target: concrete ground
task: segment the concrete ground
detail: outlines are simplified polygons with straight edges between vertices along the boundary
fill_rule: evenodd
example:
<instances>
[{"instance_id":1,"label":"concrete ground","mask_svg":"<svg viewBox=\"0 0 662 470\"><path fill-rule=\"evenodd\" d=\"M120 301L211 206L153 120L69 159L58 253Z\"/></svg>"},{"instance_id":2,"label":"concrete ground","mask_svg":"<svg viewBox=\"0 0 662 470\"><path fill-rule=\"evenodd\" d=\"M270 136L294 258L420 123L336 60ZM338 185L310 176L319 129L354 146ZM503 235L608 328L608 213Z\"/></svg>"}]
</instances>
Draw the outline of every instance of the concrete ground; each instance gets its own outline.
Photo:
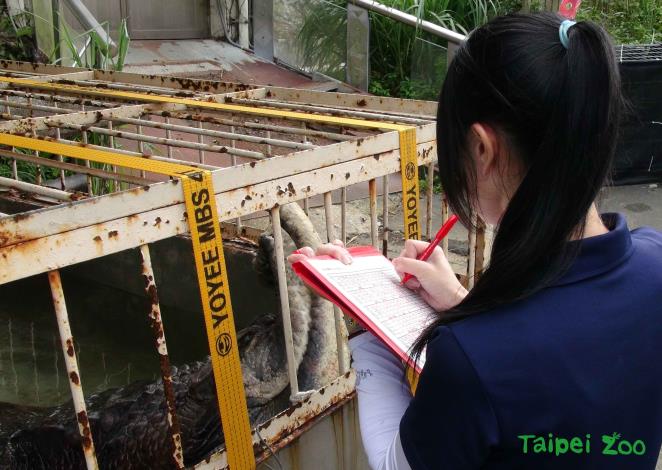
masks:
<instances>
[{"instance_id":1,"label":"concrete ground","mask_svg":"<svg viewBox=\"0 0 662 470\"><path fill-rule=\"evenodd\" d=\"M601 193L598 202L600 212L619 212L625 215L631 229L643 226L650 226L662 231L662 187L657 184L646 184L605 188ZM347 202L347 244L352 245L361 245L370 244L370 220L369 203L366 197ZM397 256L402 248L403 242L403 223L400 194L391 194L389 198L389 257ZM457 273L466 273L466 258L468 251L468 232L463 226L457 223L449 235L449 259ZM325 217L323 207L317 206L310 209L309 217L324 240L326 233ZM441 199L437 194L433 200L432 235L441 226ZM265 216L244 221L247 225L263 229L269 228L269 219ZM334 226L336 233L336 237L340 237L340 204L334 204L333 209ZM378 223L380 236L383 229L381 195L378 199ZM423 232L425 233L425 217L421 219ZM424 198L420 203L424 214L425 202Z\"/></svg>"}]
</instances>

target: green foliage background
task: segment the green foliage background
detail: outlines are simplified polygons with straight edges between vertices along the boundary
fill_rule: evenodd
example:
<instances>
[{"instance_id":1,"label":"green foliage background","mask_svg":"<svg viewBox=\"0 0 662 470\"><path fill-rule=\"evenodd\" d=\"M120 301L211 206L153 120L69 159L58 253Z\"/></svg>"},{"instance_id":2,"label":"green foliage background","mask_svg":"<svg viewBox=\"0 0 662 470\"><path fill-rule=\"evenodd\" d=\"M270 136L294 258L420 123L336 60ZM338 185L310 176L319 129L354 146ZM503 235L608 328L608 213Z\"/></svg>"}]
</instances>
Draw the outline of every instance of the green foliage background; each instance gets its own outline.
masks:
<instances>
[{"instance_id":1,"label":"green foliage background","mask_svg":"<svg viewBox=\"0 0 662 470\"><path fill-rule=\"evenodd\" d=\"M443 81L446 65L445 42L424 32L377 14L370 13L371 28L370 35L370 92L376 95L435 100ZM303 24L298 35L299 50L305 65L311 69L344 80L346 21L346 0L318 0L309 2ZM603 25L612 35L616 44L649 43L662 41L662 0L584 0L579 10L578 19L595 21ZM459 32L465 33L484 23L493 16L522 10L522 0L381 0L385 4ZM542 9L541 0L533 0L527 3L532 12Z\"/></svg>"}]
</instances>

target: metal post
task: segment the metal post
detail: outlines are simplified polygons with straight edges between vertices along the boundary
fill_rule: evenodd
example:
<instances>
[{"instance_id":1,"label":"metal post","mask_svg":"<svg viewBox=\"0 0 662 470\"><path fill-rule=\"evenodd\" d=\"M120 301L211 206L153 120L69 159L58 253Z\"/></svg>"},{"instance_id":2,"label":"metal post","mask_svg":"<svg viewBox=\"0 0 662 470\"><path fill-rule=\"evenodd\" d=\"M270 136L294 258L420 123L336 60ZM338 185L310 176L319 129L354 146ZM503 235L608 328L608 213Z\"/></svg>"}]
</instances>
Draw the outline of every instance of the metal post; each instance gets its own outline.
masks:
<instances>
[{"instance_id":1,"label":"metal post","mask_svg":"<svg viewBox=\"0 0 662 470\"><path fill-rule=\"evenodd\" d=\"M325 216L327 236L327 241L330 243L336 239L335 232L333 224L332 203L332 194L330 191L324 193L324 202Z\"/></svg>"},{"instance_id":2,"label":"metal post","mask_svg":"<svg viewBox=\"0 0 662 470\"><path fill-rule=\"evenodd\" d=\"M383 184L382 207L383 211L382 230L382 254L386 257L388 254L388 243L389 235L388 237L389 227L388 229L389 217L389 175L385 175L383 178Z\"/></svg>"},{"instance_id":3,"label":"metal post","mask_svg":"<svg viewBox=\"0 0 662 470\"><path fill-rule=\"evenodd\" d=\"M59 332L63 354L69 379L69 383L83 448L87 470L98 470L93 439L87 414L76 355L72 335L69 324L68 315L59 270L49 271L48 275Z\"/></svg>"},{"instance_id":4,"label":"metal post","mask_svg":"<svg viewBox=\"0 0 662 470\"><path fill-rule=\"evenodd\" d=\"M347 5L347 24L346 79L348 83L364 91L368 91L369 79L369 38L370 24L368 10L349 3Z\"/></svg>"},{"instance_id":5,"label":"metal post","mask_svg":"<svg viewBox=\"0 0 662 470\"><path fill-rule=\"evenodd\" d=\"M431 226L432 224L433 200L434 188L433 189L434 181L434 163L429 163L427 170L427 186L426 217L426 236L428 240L431 240L432 230Z\"/></svg>"},{"instance_id":6,"label":"metal post","mask_svg":"<svg viewBox=\"0 0 662 470\"><path fill-rule=\"evenodd\" d=\"M377 248L378 244L378 238L377 215L377 190L376 179L372 179L368 181L369 191L370 220L371 230L371 242L373 247Z\"/></svg>"},{"instance_id":7,"label":"metal post","mask_svg":"<svg viewBox=\"0 0 662 470\"><path fill-rule=\"evenodd\" d=\"M273 0L253 0L253 25L254 47L254 52L256 56L263 58L269 61L273 61L274 57L273 30Z\"/></svg>"},{"instance_id":8,"label":"metal post","mask_svg":"<svg viewBox=\"0 0 662 470\"><path fill-rule=\"evenodd\" d=\"M275 206L271 211L271 217L275 248L276 264L283 328L285 341L288 371L290 386L291 399L295 399L299 394L299 390L297 374L297 367L295 360L293 346L293 337L286 277L282 233L280 219L280 210L279 206Z\"/></svg>"},{"instance_id":9,"label":"metal post","mask_svg":"<svg viewBox=\"0 0 662 470\"><path fill-rule=\"evenodd\" d=\"M151 303L151 308L148 316L153 332L157 351L159 355L160 368L166 404L167 416L167 421L169 428L173 447L172 452L173 462L178 469L184 469L184 463L180 428L176 411L175 398L172 380L172 374L167 347L164 329L162 321L157 289L148 245L144 244L140 246L142 266L142 272L145 282L145 290Z\"/></svg>"}]
</instances>

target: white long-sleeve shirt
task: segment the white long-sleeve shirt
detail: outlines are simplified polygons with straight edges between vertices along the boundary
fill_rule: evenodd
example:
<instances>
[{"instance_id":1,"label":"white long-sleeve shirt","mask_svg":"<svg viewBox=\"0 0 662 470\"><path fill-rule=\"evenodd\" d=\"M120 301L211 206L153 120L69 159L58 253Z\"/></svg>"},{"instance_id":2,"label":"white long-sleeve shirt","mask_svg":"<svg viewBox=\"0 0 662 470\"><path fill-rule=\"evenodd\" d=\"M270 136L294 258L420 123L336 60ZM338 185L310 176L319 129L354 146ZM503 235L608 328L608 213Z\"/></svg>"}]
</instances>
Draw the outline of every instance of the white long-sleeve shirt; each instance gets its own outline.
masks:
<instances>
[{"instance_id":1,"label":"white long-sleeve shirt","mask_svg":"<svg viewBox=\"0 0 662 470\"><path fill-rule=\"evenodd\" d=\"M412 398L409 387L405 380L403 366L400 360L370 333L364 333L349 340L352 352L353 364L356 371L359 419L363 445L372 470L411 470L401 445L399 434L400 421Z\"/></svg>"}]
</instances>

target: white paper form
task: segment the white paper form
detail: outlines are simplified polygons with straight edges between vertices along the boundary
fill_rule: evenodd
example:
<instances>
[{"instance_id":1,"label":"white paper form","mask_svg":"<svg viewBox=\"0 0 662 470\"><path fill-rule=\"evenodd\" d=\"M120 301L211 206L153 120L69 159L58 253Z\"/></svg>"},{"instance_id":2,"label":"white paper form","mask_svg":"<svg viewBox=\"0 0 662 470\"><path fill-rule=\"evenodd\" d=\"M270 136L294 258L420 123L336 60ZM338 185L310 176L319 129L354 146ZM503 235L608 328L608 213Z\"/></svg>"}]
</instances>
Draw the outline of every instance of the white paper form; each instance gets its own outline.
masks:
<instances>
[{"instance_id":1,"label":"white paper form","mask_svg":"<svg viewBox=\"0 0 662 470\"><path fill-rule=\"evenodd\" d=\"M335 259L308 259L307 262L318 271L355 306L367 317L407 355L411 347L420 334L436 313L417 293L401 285L399 277L390 261L382 256L354 256L352 264L346 265ZM424 353L417 364L422 367L425 361Z\"/></svg>"}]
</instances>

